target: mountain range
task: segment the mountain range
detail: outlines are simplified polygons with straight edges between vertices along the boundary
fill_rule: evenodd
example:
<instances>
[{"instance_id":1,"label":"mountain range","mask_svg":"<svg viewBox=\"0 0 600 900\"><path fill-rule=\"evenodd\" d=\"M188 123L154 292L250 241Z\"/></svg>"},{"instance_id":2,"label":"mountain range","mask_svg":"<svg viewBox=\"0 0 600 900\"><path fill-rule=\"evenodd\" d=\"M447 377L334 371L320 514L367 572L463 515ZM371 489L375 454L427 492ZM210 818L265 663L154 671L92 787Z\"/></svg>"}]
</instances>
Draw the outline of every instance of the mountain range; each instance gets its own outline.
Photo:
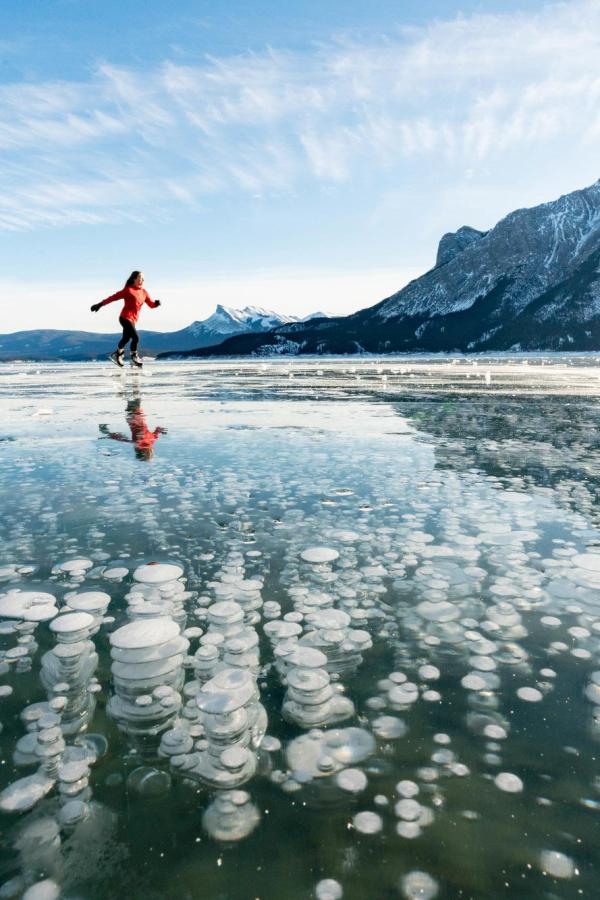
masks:
<instances>
[{"instance_id":1,"label":"mountain range","mask_svg":"<svg viewBox=\"0 0 600 900\"><path fill-rule=\"evenodd\" d=\"M512 212L487 232L465 226L440 238L435 266L391 296L372 306L345 317L314 317L306 322L284 323L265 333L233 335L215 348L189 350L186 356L333 354L429 351L470 352L509 350L600 350L600 180L591 185L544 204Z\"/></svg>"},{"instance_id":2,"label":"mountain range","mask_svg":"<svg viewBox=\"0 0 600 900\"><path fill-rule=\"evenodd\" d=\"M217 304L215 312L205 320L194 322L186 328L173 332L157 332L141 330L141 347L144 353L154 354L162 350L179 352L218 344L232 335L248 332L255 334L267 331L277 326L303 322L309 319L281 315L274 312L251 306L239 310ZM106 355L114 349L122 333L109 334L49 329L24 331L0 335L0 360L21 359L51 360L56 359L73 360L92 359ZM314 313L320 317L324 313Z\"/></svg>"}]
</instances>

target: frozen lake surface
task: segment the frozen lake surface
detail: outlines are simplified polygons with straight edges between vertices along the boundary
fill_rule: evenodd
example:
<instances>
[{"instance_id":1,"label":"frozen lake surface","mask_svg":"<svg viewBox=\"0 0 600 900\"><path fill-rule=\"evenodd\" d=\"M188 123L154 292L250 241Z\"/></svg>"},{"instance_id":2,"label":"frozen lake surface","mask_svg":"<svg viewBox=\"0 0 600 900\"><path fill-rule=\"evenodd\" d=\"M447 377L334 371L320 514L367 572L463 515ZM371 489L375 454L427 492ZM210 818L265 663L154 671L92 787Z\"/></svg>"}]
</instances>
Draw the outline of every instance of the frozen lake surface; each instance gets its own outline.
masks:
<instances>
[{"instance_id":1,"label":"frozen lake surface","mask_svg":"<svg viewBox=\"0 0 600 900\"><path fill-rule=\"evenodd\" d=\"M600 357L555 355L526 358L304 360L156 363L141 374L98 363L0 365L0 898L155 898L228 900L442 898L597 897L600 721Z\"/></svg>"}]
</instances>

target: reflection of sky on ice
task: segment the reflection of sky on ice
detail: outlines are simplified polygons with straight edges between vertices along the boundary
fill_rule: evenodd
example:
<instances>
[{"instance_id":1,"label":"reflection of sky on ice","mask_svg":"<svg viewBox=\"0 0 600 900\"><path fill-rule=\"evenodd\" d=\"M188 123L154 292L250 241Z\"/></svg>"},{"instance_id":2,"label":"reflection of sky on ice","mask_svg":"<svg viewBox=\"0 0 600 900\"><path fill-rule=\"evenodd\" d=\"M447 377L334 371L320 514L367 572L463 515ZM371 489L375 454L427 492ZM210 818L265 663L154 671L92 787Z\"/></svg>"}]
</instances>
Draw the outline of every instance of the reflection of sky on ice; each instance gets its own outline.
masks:
<instances>
[{"instance_id":1,"label":"reflection of sky on ice","mask_svg":"<svg viewBox=\"0 0 600 900\"><path fill-rule=\"evenodd\" d=\"M572 896L579 887L589 892L594 877L593 818L599 801L594 759L599 703L600 557L595 505L598 479L598 377L588 358L520 362L404 361L155 364L145 376L115 373L105 365L6 365L0 370L1 440L0 606L4 765L0 803L7 811L11 849L21 834L45 834L49 858L39 865L28 841L6 871L19 891L44 877L67 889L108 897L116 884L169 896L194 896L199 878L215 896L243 897L245 883L260 897L342 896L451 896L460 889L473 896L534 895ZM105 845L85 875L80 848L98 847L98 834ZM144 812L159 809L161 828ZM161 434L147 454L148 433ZM381 860L374 879L372 852Z\"/></svg>"}]
</instances>

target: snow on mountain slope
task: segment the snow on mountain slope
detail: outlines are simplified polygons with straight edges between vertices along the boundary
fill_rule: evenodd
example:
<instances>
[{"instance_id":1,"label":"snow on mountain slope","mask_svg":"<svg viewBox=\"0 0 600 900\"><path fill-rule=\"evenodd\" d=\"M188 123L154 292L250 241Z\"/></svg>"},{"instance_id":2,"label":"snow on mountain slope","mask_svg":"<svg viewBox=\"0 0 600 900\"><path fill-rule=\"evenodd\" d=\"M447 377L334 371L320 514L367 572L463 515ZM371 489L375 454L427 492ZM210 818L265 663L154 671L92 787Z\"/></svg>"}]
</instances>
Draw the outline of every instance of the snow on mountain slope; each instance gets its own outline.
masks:
<instances>
[{"instance_id":1,"label":"snow on mountain slope","mask_svg":"<svg viewBox=\"0 0 600 900\"><path fill-rule=\"evenodd\" d=\"M513 281L504 298L514 310L520 309L553 284L571 274L584 257L600 243L600 180L590 187L561 197L557 200L532 208L513 211L479 239L471 242L444 265L433 269L378 305L373 314L384 320L405 316L448 314L466 309L508 277Z\"/></svg>"},{"instance_id":2,"label":"snow on mountain slope","mask_svg":"<svg viewBox=\"0 0 600 900\"><path fill-rule=\"evenodd\" d=\"M282 325L263 335L237 335L203 355L242 355L299 354L526 349L600 350L600 180L589 187L532 208L513 211L486 233L464 226L456 232L445 234L440 242L436 266L393 295L368 308L348 316Z\"/></svg>"},{"instance_id":3,"label":"snow on mountain slope","mask_svg":"<svg viewBox=\"0 0 600 900\"><path fill-rule=\"evenodd\" d=\"M242 309L237 309L219 304L213 314L203 321L194 322L187 330L192 334L198 335L213 334L220 334L225 335L249 332L265 331L276 326L301 320L297 317L283 315L259 307L249 306Z\"/></svg>"}]
</instances>

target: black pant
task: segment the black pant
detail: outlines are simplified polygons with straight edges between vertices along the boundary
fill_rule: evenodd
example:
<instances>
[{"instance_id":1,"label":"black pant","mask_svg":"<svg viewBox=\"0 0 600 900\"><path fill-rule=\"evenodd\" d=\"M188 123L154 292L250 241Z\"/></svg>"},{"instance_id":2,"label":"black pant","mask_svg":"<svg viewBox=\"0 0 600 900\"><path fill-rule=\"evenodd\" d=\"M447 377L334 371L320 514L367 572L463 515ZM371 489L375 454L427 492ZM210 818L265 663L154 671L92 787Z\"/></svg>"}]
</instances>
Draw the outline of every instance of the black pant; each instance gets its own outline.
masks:
<instances>
[{"instance_id":1,"label":"black pant","mask_svg":"<svg viewBox=\"0 0 600 900\"><path fill-rule=\"evenodd\" d=\"M119 350L124 349L128 342L131 341L131 352L136 352L139 344L139 335L133 323L127 319L120 317L119 321L123 329L123 335L118 344Z\"/></svg>"}]
</instances>

